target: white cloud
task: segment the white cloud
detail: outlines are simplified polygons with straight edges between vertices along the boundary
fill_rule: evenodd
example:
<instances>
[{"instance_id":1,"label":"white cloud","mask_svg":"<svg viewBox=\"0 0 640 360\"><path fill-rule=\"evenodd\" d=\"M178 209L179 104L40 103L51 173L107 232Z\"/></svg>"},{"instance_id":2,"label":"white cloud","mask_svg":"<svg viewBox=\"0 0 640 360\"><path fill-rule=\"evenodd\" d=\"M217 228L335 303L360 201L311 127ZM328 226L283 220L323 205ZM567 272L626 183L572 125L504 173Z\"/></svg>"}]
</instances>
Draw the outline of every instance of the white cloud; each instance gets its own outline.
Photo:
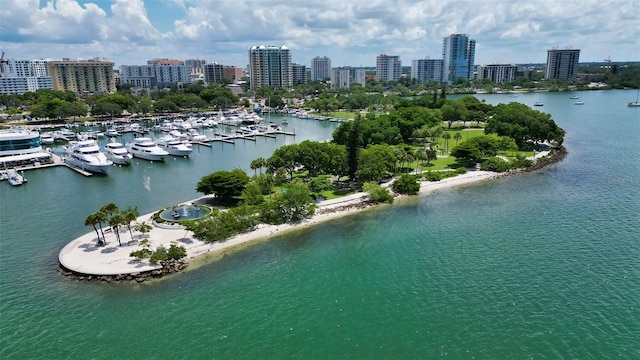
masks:
<instances>
[{"instance_id":1,"label":"white cloud","mask_svg":"<svg viewBox=\"0 0 640 360\"><path fill-rule=\"evenodd\" d=\"M147 59L155 57L187 58L195 57L243 66L247 63L247 49L253 44L286 45L291 49L295 61L308 64L315 55L326 55L332 58L334 65L373 65L377 54L384 50L393 55L400 55L404 64L425 56L440 58L443 37L453 33L467 33L477 41L476 62L544 62L548 48L569 45L583 49L581 61L594 61L610 55L615 60L638 60L640 32L640 2L632 0L571 0L560 2L553 0L508 1L504 0L395 0L308 0L302 1L280 0L121 0L46 0L0 0L0 48L7 50L7 56L26 58L100 56L112 58L119 64L145 63Z\"/></svg>"}]
</instances>

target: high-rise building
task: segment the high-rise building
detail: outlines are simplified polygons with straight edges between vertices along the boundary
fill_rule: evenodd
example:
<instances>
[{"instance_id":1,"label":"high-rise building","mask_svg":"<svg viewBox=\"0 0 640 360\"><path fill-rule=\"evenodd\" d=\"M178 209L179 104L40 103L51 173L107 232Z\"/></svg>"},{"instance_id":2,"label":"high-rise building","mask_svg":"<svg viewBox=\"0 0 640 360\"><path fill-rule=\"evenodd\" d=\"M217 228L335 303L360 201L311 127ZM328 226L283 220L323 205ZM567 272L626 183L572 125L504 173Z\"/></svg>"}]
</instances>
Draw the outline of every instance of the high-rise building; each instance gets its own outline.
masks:
<instances>
[{"instance_id":1,"label":"high-rise building","mask_svg":"<svg viewBox=\"0 0 640 360\"><path fill-rule=\"evenodd\" d=\"M332 87L337 88L348 88L357 83L364 87L365 83L365 69L359 68L344 67L332 69L331 74L331 81Z\"/></svg>"},{"instance_id":2,"label":"high-rise building","mask_svg":"<svg viewBox=\"0 0 640 360\"><path fill-rule=\"evenodd\" d=\"M54 90L68 90L73 92L79 96L85 96L95 94L101 94L116 93L115 77L113 71L114 62L104 61L87 60L77 61L64 60L62 61L52 61L48 62L48 70L51 77Z\"/></svg>"},{"instance_id":3,"label":"high-rise building","mask_svg":"<svg viewBox=\"0 0 640 360\"><path fill-rule=\"evenodd\" d=\"M3 64L2 71L0 75L0 94L22 94L30 91L34 92L40 89L53 89L53 83L48 71L47 60L27 60L10 59Z\"/></svg>"},{"instance_id":4,"label":"high-rise building","mask_svg":"<svg viewBox=\"0 0 640 360\"><path fill-rule=\"evenodd\" d=\"M376 76L378 81L384 81L397 80L401 77L402 67L401 62L399 56L388 55L385 51L376 57Z\"/></svg>"},{"instance_id":5,"label":"high-rise building","mask_svg":"<svg viewBox=\"0 0 640 360\"><path fill-rule=\"evenodd\" d=\"M423 84L431 81L435 81L438 83L442 83L442 75L443 59L432 59L428 58L423 59L413 60L411 68L411 78L417 80Z\"/></svg>"},{"instance_id":6,"label":"high-rise building","mask_svg":"<svg viewBox=\"0 0 640 360\"><path fill-rule=\"evenodd\" d=\"M131 85L138 88L145 88L149 89L157 87L157 83L154 66L152 65L121 65L119 69L119 83Z\"/></svg>"},{"instance_id":7,"label":"high-rise building","mask_svg":"<svg viewBox=\"0 0 640 360\"><path fill-rule=\"evenodd\" d=\"M576 77L578 67L580 51L579 49L572 49L568 48L563 50L556 48L547 51L547 62L546 66L545 79L567 79Z\"/></svg>"},{"instance_id":8,"label":"high-rise building","mask_svg":"<svg viewBox=\"0 0 640 360\"><path fill-rule=\"evenodd\" d=\"M475 40L470 39L467 34L453 34L444 38L443 45L443 72L442 81L450 84L459 78L468 79L473 79L474 75L475 47Z\"/></svg>"},{"instance_id":9,"label":"high-rise building","mask_svg":"<svg viewBox=\"0 0 640 360\"><path fill-rule=\"evenodd\" d=\"M204 66L207 62L203 59L188 59L183 63L190 68L190 72L192 75L195 74L203 74L204 72Z\"/></svg>"},{"instance_id":10,"label":"high-rise building","mask_svg":"<svg viewBox=\"0 0 640 360\"><path fill-rule=\"evenodd\" d=\"M292 67L290 50L284 45L280 47L260 45L258 46L253 45L249 51L249 71L251 91L263 86L282 88L290 87L292 84Z\"/></svg>"},{"instance_id":11,"label":"high-rise building","mask_svg":"<svg viewBox=\"0 0 640 360\"><path fill-rule=\"evenodd\" d=\"M331 74L331 59L326 56L321 57L317 56L312 59L311 74L311 81L321 81L327 78L330 78Z\"/></svg>"},{"instance_id":12,"label":"high-rise building","mask_svg":"<svg viewBox=\"0 0 640 360\"><path fill-rule=\"evenodd\" d=\"M497 83L512 82L516 78L518 69L517 65L511 64L507 65L503 64L491 64L487 65L483 64L483 65L478 66L476 79L482 79L486 78L497 84Z\"/></svg>"},{"instance_id":13,"label":"high-rise building","mask_svg":"<svg viewBox=\"0 0 640 360\"><path fill-rule=\"evenodd\" d=\"M167 87L172 83L187 84L191 84L191 78L190 69L182 60L164 59L154 59L148 61L147 64L153 66L156 78L157 86L162 88Z\"/></svg>"},{"instance_id":14,"label":"high-rise building","mask_svg":"<svg viewBox=\"0 0 640 360\"><path fill-rule=\"evenodd\" d=\"M302 64L292 63L292 80L293 84L301 84L306 82L306 66Z\"/></svg>"},{"instance_id":15,"label":"high-rise building","mask_svg":"<svg viewBox=\"0 0 640 360\"><path fill-rule=\"evenodd\" d=\"M224 78L224 66L221 64L215 63L209 63L204 65L204 83L221 83Z\"/></svg>"}]
</instances>

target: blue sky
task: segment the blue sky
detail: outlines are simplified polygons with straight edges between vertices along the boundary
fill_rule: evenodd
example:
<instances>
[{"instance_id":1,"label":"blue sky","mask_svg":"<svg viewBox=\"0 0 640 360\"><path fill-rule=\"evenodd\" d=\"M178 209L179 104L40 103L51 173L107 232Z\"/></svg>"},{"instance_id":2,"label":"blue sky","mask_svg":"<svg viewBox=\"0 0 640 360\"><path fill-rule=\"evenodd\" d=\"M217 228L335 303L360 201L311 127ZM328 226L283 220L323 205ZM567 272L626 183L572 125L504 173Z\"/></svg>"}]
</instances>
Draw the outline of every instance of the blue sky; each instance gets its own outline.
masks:
<instances>
[{"instance_id":1,"label":"blue sky","mask_svg":"<svg viewBox=\"0 0 640 360\"><path fill-rule=\"evenodd\" d=\"M442 38L453 33L466 33L476 40L476 64L505 63L542 63L546 61L546 51L553 47L581 49L580 62L601 61L609 56L614 61L640 61L640 1L632 0L421 0L93 0L0 0L0 46L6 57L18 59L103 57L116 61L116 66L143 64L153 58L191 59L196 58L227 65L246 66L251 45L285 45L291 49L293 61L310 66L313 56L331 57L333 66L374 66L376 56L383 51L401 58L403 65L409 66L412 60L428 57L441 58Z\"/></svg>"}]
</instances>

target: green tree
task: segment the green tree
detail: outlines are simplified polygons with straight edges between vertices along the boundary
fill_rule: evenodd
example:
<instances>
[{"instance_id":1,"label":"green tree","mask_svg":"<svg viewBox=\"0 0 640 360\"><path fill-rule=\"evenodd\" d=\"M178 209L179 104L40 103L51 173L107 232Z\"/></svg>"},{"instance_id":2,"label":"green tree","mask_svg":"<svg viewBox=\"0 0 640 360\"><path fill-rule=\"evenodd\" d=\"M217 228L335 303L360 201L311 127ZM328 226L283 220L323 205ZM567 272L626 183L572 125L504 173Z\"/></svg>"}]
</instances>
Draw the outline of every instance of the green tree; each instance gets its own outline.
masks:
<instances>
[{"instance_id":1,"label":"green tree","mask_svg":"<svg viewBox=\"0 0 640 360\"><path fill-rule=\"evenodd\" d=\"M467 116L468 112L463 102L457 101L449 101L441 107L442 116L443 120L447 122L449 130L454 122L457 121L465 121Z\"/></svg>"},{"instance_id":2,"label":"green tree","mask_svg":"<svg viewBox=\"0 0 640 360\"><path fill-rule=\"evenodd\" d=\"M128 230L130 234L131 239L133 240L132 227L132 223L138 219L139 215L140 215L138 210L137 207L133 207L129 206L122 212L123 221L124 225L126 225Z\"/></svg>"},{"instance_id":3,"label":"green tree","mask_svg":"<svg viewBox=\"0 0 640 360\"><path fill-rule=\"evenodd\" d=\"M218 171L202 177L196 186L196 191L206 194L214 194L225 202L241 195L245 187L250 179L244 171L237 168L231 171Z\"/></svg>"},{"instance_id":4,"label":"green tree","mask_svg":"<svg viewBox=\"0 0 640 360\"><path fill-rule=\"evenodd\" d=\"M264 201L264 197L262 193L262 189L258 183L254 181L250 181L246 186L242 193L242 198L244 201L244 203L250 206L255 206L260 204Z\"/></svg>"},{"instance_id":5,"label":"green tree","mask_svg":"<svg viewBox=\"0 0 640 360\"><path fill-rule=\"evenodd\" d=\"M361 154L359 159L357 175L357 180L362 183L367 182L378 182L382 180L391 173L393 173L396 161L396 156L391 146L385 145L373 145L361 150Z\"/></svg>"},{"instance_id":6,"label":"green tree","mask_svg":"<svg viewBox=\"0 0 640 360\"><path fill-rule=\"evenodd\" d=\"M471 167L482 159L482 155L480 151L474 143L468 141L465 141L456 146L452 151L451 155L455 157L461 165L467 167Z\"/></svg>"},{"instance_id":7,"label":"green tree","mask_svg":"<svg viewBox=\"0 0 640 360\"><path fill-rule=\"evenodd\" d=\"M94 214L90 214L85 218L84 225L87 226L92 226L94 229L97 235L98 243L99 245L104 243L100 236L97 225L99 224L99 219L96 213L92 213Z\"/></svg>"},{"instance_id":8,"label":"green tree","mask_svg":"<svg viewBox=\"0 0 640 360\"><path fill-rule=\"evenodd\" d=\"M267 162L266 161L263 157L259 157L255 159L250 163L250 167L253 171L254 169L254 175L256 175L256 170L259 169L260 169L260 174L262 174L262 168L266 166Z\"/></svg>"},{"instance_id":9,"label":"green tree","mask_svg":"<svg viewBox=\"0 0 640 360\"><path fill-rule=\"evenodd\" d=\"M122 246L120 235L119 228L124 223L124 219L120 213L115 213L109 217L108 222L112 230L115 235L117 240L118 240L119 246Z\"/></svg>"},{"instance_id":10,"label":"green tree","mask_svg":"<svg viewBox=\"0 0 640 360\"><path fill-rule=\"evenodd\" d=\"M458 143L458 142L462 137L462 135L458 132L456 132L453 136L454 139L456 143L456 147Z\"/></svg>"},{"instance_id":11,"label":"green tree","mask_svg":"<svg viewBox=\"0 0 640 360\"><path fill-rule=\"evenodd\" d=\"M412 195L416 194L420 189L420 185L418 181L416 176L408 174L402 174L399 178L394 181L392 185L394 191L401 194L407 194Z\"/></svg>"},{"instance_id":12,"label":"green tree","mask_svg":"<svg viewBox=\"0 0 640 360\"><path fill-rule=\"evenodd\" d=\"M347 160L348 174L351 181L355 181L358 169L358 161L359 153L363 143L362 138L362 117L358 113L348 134L346 146L347 156Z\"/></svg>"},{"instance_id":13,"label":"green tree","mask_svg":"<svg viewBox=\"0 0 640 360\"><path fill-rule=\"evenodd\" d=\"M276 149L272 155L267 161L267 167L270 172L274 173L280 168L284 169L289 175L291 180L293 179L293 175L296 170L300 165L299 144L291 144L282 146Z\"/></svg>"},{"instance_id":14,"label":"green tree","mask_svg":"<svg viewBox=\"0 0 640 360\"><path fill-rule=\"evenodd\" d=\"M374 203L378 203L387 202L391 203L394 199L387 188L385 188L378 184L374 182L366 182L363 186L363 191L368 192L368 201Z\"/></svg>"}]
</instances>

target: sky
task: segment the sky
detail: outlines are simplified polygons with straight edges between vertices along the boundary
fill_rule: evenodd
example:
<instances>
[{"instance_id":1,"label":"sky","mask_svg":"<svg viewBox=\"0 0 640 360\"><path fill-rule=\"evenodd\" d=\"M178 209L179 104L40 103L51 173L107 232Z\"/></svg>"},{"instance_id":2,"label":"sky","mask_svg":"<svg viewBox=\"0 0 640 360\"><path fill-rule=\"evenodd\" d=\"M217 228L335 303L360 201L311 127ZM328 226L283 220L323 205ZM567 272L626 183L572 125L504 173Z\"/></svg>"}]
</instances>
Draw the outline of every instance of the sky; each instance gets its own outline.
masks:
<instances>
[{"instance_id":1,"label":"sky","mask_svg":"<svg viewBox=\"0 0 640 360\"><path fill-rule=\"evenodd\" d=\"M476 64L513 64L546 63L546 51L555 47L581 49L580 62L601 62L608 57L614 61L640 61L640 1L633 0L303 0L0 0L0 48L8 59L86 59L98 57L110 59L119 65L141 65L154 58L187 59L204 59L209 62L246 67L248 60L248 49L253 45L287 46L291 50L292 61L310 67L315 56L329 56L333 66L375 66L375 57L383 52L400 56L403 66L411 66L411 60L429 58L441 60L443 38L455 33L467 34L476 41Z\"/></svg>"}]
</instances>

